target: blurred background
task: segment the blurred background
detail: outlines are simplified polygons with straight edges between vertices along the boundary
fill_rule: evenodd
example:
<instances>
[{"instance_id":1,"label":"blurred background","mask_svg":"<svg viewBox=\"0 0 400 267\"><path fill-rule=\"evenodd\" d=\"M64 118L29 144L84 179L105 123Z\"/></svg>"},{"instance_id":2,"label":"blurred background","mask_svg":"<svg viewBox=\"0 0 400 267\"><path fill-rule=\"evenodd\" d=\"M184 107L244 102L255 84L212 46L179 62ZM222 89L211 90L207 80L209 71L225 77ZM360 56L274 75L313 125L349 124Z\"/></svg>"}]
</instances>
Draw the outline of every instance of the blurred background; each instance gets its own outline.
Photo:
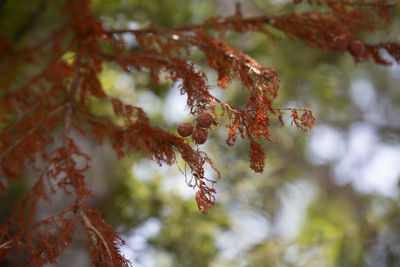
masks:
<instances>
[{"instance_id":1,"label":"blurred background","mask_svg":"<svg viewBox=\"0 0 400 267\"><path fill-rule=\"evenodd\" d=\"M396 65L386 68L367 62L356 64L348 53L342 54L315 50L296 40L290 40L283 36L278 40L272 40L262 33L228 33L227 37L233 46L254 58L264 66L277 69L281 82L280 92L274 107L304 107L312 110L317 122L311 132L304 133L289 125L272 127L273 136L281 144L263 143L267 157L265 172L257 175L248 168L248 142L244 139L231 148L225 144L227 129L222 125L214 129L206 144L200 147L211 156L223 177L218 183L216 206L205 216L198 211L194 198L194 191L186 185L184 177L177 167L159 166L139 153L119 161L109 146L98 146L95 141L74 136L84 150L92 156L88 181L95 195L91 204L100 209L104 219L125 236L126 244L121 250L137 267L170 266L214 267L239 266L400 266L400 209L399 194L400 160L400 66ZM210 17L232 15L235 11L235 1L224 0L92 0L93 11L108 29L141 28L151 24L164 27L201 22ZM149 73L141 72L126 73L110 64L105 66L101 78L103 86L109 94L118 97L126 103L140 106L148 113L152 124L174 132L179 123L194 121L185 108L186 97L179 95L179 84L163 80L159 85L152 84ZM15 43L21 46L30 41L28 32L17 33L29 15L41 9L40 18L30 31L44 35L61 22L51 11L58 8L61 1L6 1L0 17L0 27L3 34L15 36ZM310 7L306 4L293 5L291 1L246 0L241 2L244 16L301 11ZM78 230L75 241L59 260L59 266L90 266L84 239ZM362 35L361 39L369 43L380 41L400 41L400 8L398 4L392 11L392 26L388 29ZM13 201L29 189L29 177L14 183L9 193L0 198L0 222L4 222L10 213ZM226 91L213 90L214 95L237 106L242 105L247 93L234 81ZM201 62L203 58L200 52L197 56L199 66L207 71L211 85L216 85L216 75ZM135 49L137 43L131 35L125 35L126 46ZM98 109L105 113L112 112L99 103ZM65 199L56 197L54 207Z\"/></svg>"}]
</instances>

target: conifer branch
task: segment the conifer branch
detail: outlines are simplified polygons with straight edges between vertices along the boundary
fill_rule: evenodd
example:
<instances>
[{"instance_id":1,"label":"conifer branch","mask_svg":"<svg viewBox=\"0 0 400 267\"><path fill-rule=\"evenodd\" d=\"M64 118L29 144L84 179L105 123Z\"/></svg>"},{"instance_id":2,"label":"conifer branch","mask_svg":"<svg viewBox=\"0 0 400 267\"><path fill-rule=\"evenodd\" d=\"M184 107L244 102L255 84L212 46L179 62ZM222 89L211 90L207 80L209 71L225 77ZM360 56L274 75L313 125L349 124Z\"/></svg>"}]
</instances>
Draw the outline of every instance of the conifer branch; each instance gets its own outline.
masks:
<instances>
[{"instance_id":1,"label":"conifer branch","mask_svg":"<svg viewBox=\"0 0 400 267\"><path fill-rule=\"evenodd\" d=\"M12 145L5 150L0 156L0 162L6 157L17 147L25 140L40 128L46 120L44 117L43 119L39 120L30 130L29 129L25 135L24 135L19 139ZM67 107L67 103L65 103L60 105L48 113L46 117L50 118L57 115Z\"/></svg>"},{"instance_id":2,"label":"conifer branch","mask_svg":"<svg viewBox=\"0 0 400 267\"><path fill-rule=\"evenodd\" d=\"M218 103L224 108L226 108L231 112L232 112L236 114L240 114L241 113L240 110L237 109L232 107L227 103L215 97L214 96L214 100Z\"/></svg>"},{"instance_id":3,"label":"conifer branch","mask_svg":"<svg viewBox=\"0 0 400 267\"><path fill-rule=\"evenodd\" d=\"M129 128L124 128L104 119L85 113L81 112L78 112L79 116L82 118L86 119L86 120L97 124L103 126L101 127L110 128L118 132L129 132L133 130L134 130L134 128L128 127Z\"/></svg>"},{"instance_id":4,"label":"conifer branch","mask_svg":"<svg viewBox=\"0 0 400 267\"><path fill-rule=\"evenodd\" d=\"M27 227L24 231L24 232L28 232L29 230L34 228L47 221L49 221L57 217L59 217L68 212L74 210L74 207L72 206L65 208L39 221L38 221L31 225ZM3 249L8 249L14 243L18 241L19 240L13 240L11 239L2 244L0 244L0 250Z\"/></svg>"},{"instance_id":5,"label":"conifer branch","mask_svg":"<svg viewBox=\"0 0 400 267\"><path fill-rule=\"evenodd\" d=\"M76 58L75 66L74 71L73 78L69 91L67 112L66 114L64 128L64 147L66 147L66 141L68 137L68 134L70 130L72 118L72 114L75 109L77 98L76 100L78 89L79 89L80 77L81 77L80 72L82 58L81 55L77 55Z\"/></svg>"},{"instance_id":6,"label":"conifer branch","mask_svg":"<svg viewBox=\"0 0 400 267\"><path fill-rule=\"evenodd\" d=\"M253 73L259 76L263 74L263 70L264 68L255 60L249 56L244 54L241 55L241 57L234 53L234 50L231 48L224 50L224 53L225 57L233 61L235 61L241 64L242 64L248 68L250 73ZM187 43L192 45L195 46L202 47L202 49L207 50L210 48L206 44L202 43L197 39L190 38L186 37L174 36L172 38L174 41Z\"/></svg>"},{"instance_id":7,"label":"conifer branch","mask_svg":"<svg viewBox=\"0 0 400 267\"><path fill-rule=\"evenodd\" d=\"M75 207L74 206L70 206L66 208L57 212L37 222L32 225L32 227L36 227L37 226L41 223L47 221L48 221L55 218L60 216L70 211L73 211Z\"/></svg>"},{"instance_id":8,"label":"conifer branch","mask_svg":"<svg viewBox=\"0 0 400 267\"><path fill-rule=\"evenodd\" d=\"M77 54L76 57L75 67L73 76L73 80L71 84L69 96L69 100L72 106L70 107L74 108L76 104L77 98L76 100L78 89L79 89L80 77L81 77L80 72L82 60L82 56L79 54Z\"/></svg>"},{"instance_id":9,"label":"conifer branch","mask_svg":"<svg viewBox=\"0 0 400 267\"><path fill-rule=\"evenodd\" d=\"M15 129L17 125L21 122L32 112L36 109L38 105L36 104L25 112L14 122L3 130L4 133L11 134L11 132Z\"/></svg>"},{"instance_id":10,"label":"conifer branch","mask_svg":"<svg viewBox=\"0 0 400 267\"><path fill-rule=\"evenodd\" d=\"M206 29L207 28L225 28L230 27L234 28L237 24L248 25L259 25L261 24L273 26L274 21L284 18L286 15L283 16L279 15L264 15L247 18L243 18L240 13L235 15L227 17L224 19L218 18L210 19L202 23L194 24L190 24L182 26L170 27L164 27L154 28L154 26L146 28L129 30L131 29L109 30L104 32L109 35L118 34L131 33L136 35L145 34L165 34L181 32L187 32ZM364 1L355 2L347 1L334 1L347 6L360 6L386 8L391 8L396 6L395 2L392 3L380 2L365 3Z\"/></svg>"},{"instance_id":11,"label":"conifer branch","mask_svg":"<svg viewBox=\"0 0 400 267\"><path fill-rule=\"evenodd\" d=\"M258 24L267 24L273 20L280 17L276 15L263 15L255 17L247 18L243 18L239 16L234 16L223 19L212 19L208 20L203 23L195 24L190 24L182 26L170 27L162 27L158 28L150 27L142 29L137 29L131 30L127 29L115 30L109 30L104 32L109 35L118 34L130 33L135 34L145 34L149 33L154 34L165 34L177 32L185 32L198 30L202 30L208 28L222 27L226 27L233 26L238 23L243 24L247 24L251 25Z\"/></svg>"},{"instance_id":12,"label":"conifer branch","mask_svg":"<svg viewBox=\"0 0 400 267\"><path fill-rule=\"evenodd\" d=\"M108 258L109 257L111 265L109 266L114 266L114 263L112 254L110 249L106 241L103 236L95 226L94 227L90 220L87 216L82 207L80 207L78 211L78 215L80 216L82 222L86 228L90 231L95 234L95 236L91 235L92 240L94 243L95 245L97 242L97 238L99 239L106 250L107 254Z\"/></svg>"},{"instance_id":13,"label":"conifer branch","mask_svg":"<svg viewBox=\"0 0 400 267\"><path fill-rule=\"evenodd\" d=\"M396 2L389 3L385 1L377 1L369 3L362 1L351 1L341 0L340 3L350 6L364 6L377 7L381 7L392 8L396 6Z\"/></svg>"}]
</instances>

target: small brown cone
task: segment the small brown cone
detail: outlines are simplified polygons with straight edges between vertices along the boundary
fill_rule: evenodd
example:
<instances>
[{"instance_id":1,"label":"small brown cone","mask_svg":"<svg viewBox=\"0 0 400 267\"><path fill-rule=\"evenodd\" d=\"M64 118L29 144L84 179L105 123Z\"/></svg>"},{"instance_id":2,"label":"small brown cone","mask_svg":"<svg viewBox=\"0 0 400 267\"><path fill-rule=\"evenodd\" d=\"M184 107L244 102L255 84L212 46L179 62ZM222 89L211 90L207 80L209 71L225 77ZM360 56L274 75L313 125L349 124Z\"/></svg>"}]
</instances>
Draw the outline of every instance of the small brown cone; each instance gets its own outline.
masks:
<instances>
[{"instance_id":1,"label":"small brown cone","mask_svg":"<svg viewBox=\"0 0 400 267\"><path fill-rule=\"evenodd\" d=\"M365 47L362 41L358 40L353 40L350 44L349 49L350 53L355 56L358 57L362 56L363 55L365 51Z\"/></svg>"},{"instance_id":2,"label":"small brown cone","mask_svg":"<svg viewBox=\"0 0 400 267\"><path fill-rule=\"evenodd\" d=\"M333 38L333 45L335 50L339 52L342 52L347 50L349 43L349 37L344 34L342 35L340 35Z\"/></svg>"},{"instance_id":3,"label":"small brown cone","mask_svg":"<svg viewBox=\"0 0 400 267\"><path fill-rule=\"evenodd\" d=\"M197 122L198 126L202 127L203 128L208 128L213 124L214 120L213 116L209 113L207 112L203 112L197 116Z\"/></svg>"},{"instance_id":4,"label":"small brown cone","mask_svg":"<svg viewBox=\"0 0 400 267\"><path fill-rule=\"evenodd\" d=\"M180 125L179 123L177 130L179 135L183 137L186 137L191 135L193 131L193 126L189 123L181 123Z\"/></svg>"},{"instance_id":5,"label":"small brown cone","mask_svg":"<svg viewBox=\"0 0 400 267\"><path fill-rule=\"evenodd\" d=\"M193 133L192 137L195 143L199 145L204 144L206 142L208 135L207 131L203 129L199 128L197 128Z\"/></svg>"}]
</instances>

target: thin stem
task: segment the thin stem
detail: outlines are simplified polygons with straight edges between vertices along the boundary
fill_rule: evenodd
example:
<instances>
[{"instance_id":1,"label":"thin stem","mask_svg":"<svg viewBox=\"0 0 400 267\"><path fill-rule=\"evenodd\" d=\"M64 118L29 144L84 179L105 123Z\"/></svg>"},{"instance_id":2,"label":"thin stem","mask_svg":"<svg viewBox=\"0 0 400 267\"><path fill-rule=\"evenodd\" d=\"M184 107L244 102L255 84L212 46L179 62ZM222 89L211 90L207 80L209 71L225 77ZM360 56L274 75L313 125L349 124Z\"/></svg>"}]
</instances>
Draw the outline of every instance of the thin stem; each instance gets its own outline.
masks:
<instances>
[{"instance_id":1,"label":"thin stem","mask_svg":"<svg viewBox=\"0 0 400 267\"><path fill-rule=\"evenodd\" d=\"M226 19L222 20L209 20L203 23L195 24L184 25L184 26L158 28L156 29L151 27L142 29L130 30L125 29L121 30L114 30L106 31L106 33L110 35L115 34L131 33L134 34L145 34L149 33L162 34L176 32L181 32L192 31L209 27L224 26L231 26L238 23L247 24L268 23L272 20L280 16L274 16L272 15L268 16L262 15L264 16L259 16L245 19L241 17L230 17Z\"/></svg>"},{"instance_id":2,"label":"thin stem","mask_svg":"<svg viewBox=\"0 0 400 267\"><path fill-rule=\"evenodd\" d=\"M5 249L7 249L9 245L10 245L15 242L14 240L10 240L0 245L0 250L4 248Z\"/></svg>"},{"instance_id":3,"label":"thin stem","mask_svg":"<svg viewBox=\"0 0 400 267\"><path fill-rule=\"evenodd\" d=\"M12 145L5 150L0 156L0 162L6 157L17 147L25 140L40 128L46 120L44 117L43 119L39 120L28 132L19 139ZM46 117L49 118L55 116L67 107L67 103L65 103L50 111Z\"/></svg>"},{"instance_id":4,"label":"thin stem","mask_svg":"<svg viewBox=\"0 0 400 267\"><path fill-rule=\"evenodd\" d=\"M97 117L85 113L79 112L79 116L86 119L87 120L100 125L104 127L111 128L116 131L121 132L129 132L135 129L133 128L124 128L116 125L112 123Z\"/></svg>"},{"instance_id":5,"label":"thin stem","mask_svg":"<svg viewBox=\"0 0 400 267\"><path fill-rule=\"evenodd\" d=\"M73 109L75 107L77 99L76 100L78 89L79 89L80 77L81 77L80 72L82 60L82 56L78 54L77 53L75 67L74 72L74 76L73 81L70 88L70 93L69 98Z\"/></svg>"},{"instance_id":6,"label":"thin stem","mask_svg":"<svg viewBox=\"0 0 400 267\"><path fill-rule=\"evenodd\" d=\"M8 127L4 128L3 132L9 134L17 127L17 125L25 119L31 113L38 107L38 104L36 103L24 113L14 122L10 125Z\"/></svg>"},{"instance_id":7,"label":"thin stem","mask_svg":"<svg viewBox=\"0 0 400 267\"><path fill-rule=\"evenodd\" d=\"M183 32L199 30L200 29L233 26L238 23L242 24L246 24L250 25L263 23L264 24L268 24L272 22L276 19L283 18L279 15L264 15L248 18L244 18L240 16L232 16L225 19L220 19L208 20L203 23L186 25L173 27L163 27L157 28L150 27L142 29L129 30L125 29L117 30L111 30L105 32L109 35L129 33L136 34L164 34L176 32ZM396 3L385 3L377 2L367 3L361 2L340 1L344 4L350 6L363 6L382 7L391 8L396 6Z\"/></svg>"},{"instance_id":8,"label":"thin stem","mask_svg":"<svg viewBox=\"0 0 400 267\"><path fill-rule=\"evenodd\" d=\"M40 224L45 221L48 221L56 217L63 215L63 214L74 210L74 206L70 206L51 215L46 218L39 221L35 223L28 227L28 228L32 228L36 227ZM8 240L8 241L0 245L0 250L2 249L6 249L18 240ZM27 231L26 229L25 231Z\"/></svg>"},{"instance_id":9,"label":"thin stem","mask_svg":"<svg viewBox=\"0 0 400 267\"><path fill-rule=\"evenodd\" d=\"M37 226L41 223L45 221L48 221L56 217L63 215L63 214L74 210L74 206L68 206L70 207L64 208L64 209L57 212L51 215L46 218L39 221L33 224L32 227L36 227Z\"/></svg>"},{"instance_id":10,"label":"thin stem","mask_svg":"<svg viewBox=\"0 0 400 267\"><path fill-rule=\"evenodd\" d=\"M112 254L108 245L106 241L102 235L96 227L94 226L93 225L90 220L87 216L82 207L80 207L78 211L78 213L82 221L87 228L94 233L101 242L105 248L107 252L107 254L110 259L111 266L114 266ZM92 236L90 237L94 240L92 241L96 241L96 237Z\"/></svg>"},{"instance_id":11,"label":"thin stem","mask_svg":"<svg viewBox=\"0 0 400 267\"><path fill-rule=\"evenodd\" d=\"M74 72L73 79L72 83L70 87L68 101L68 106L66 115L65 120L63 141L65 149L66 147L66 143L71 126L72 116L73 111L75 108L77 99L76 99L79 87L81 74L80 76L81 62L81 56L78 54L76 57L75 67Z\"/></svg>"},{"instance_id":12,"label":"thin stem","mask_svg":"<svg viewBox=\"0 0 400 267\"><path fill-rule=\"evenodd\" d=\"M355 2L345 1L340 2L346 5L353 6L366 6L379 7L383 7L392 8L396 6L396 2L395 1L392 3L385 3L381 1L378 1L369 3L365 3L364 1Z\"/></svg>"},{"instance_id":13,"label":"thin stem","mask_svg":"<svg viewBox=\"0 0 400 267\"><path fill-rule=\"evenodd\" d=\"M230 109L228 110L236 114L241 114L241 111L237 109L233 108L228 104L222 101L215 97L214 96L214 100L219 103L219 104L225 108Z\"/></svg>"}]
</instances>

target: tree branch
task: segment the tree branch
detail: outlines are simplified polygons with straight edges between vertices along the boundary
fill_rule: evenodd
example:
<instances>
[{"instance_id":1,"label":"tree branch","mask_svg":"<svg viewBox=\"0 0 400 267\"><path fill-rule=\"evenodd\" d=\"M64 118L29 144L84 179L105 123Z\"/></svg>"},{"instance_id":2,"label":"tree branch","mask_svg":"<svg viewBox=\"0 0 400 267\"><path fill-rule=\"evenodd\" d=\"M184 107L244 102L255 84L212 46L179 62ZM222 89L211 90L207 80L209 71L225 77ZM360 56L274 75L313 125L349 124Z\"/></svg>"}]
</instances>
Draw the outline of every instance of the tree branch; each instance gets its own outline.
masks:
<instances>
[{"instance_id":1,"label":"tree branch","mask_svg":"<svg viewBox=\"0 0 400 267\"><path fill-rule=\"evenodd\" d=\"M106 241L102 235L96 227L94 226L93 225L90 220L87 216L82 207L80 207L78 211L78 213L82 221L87 228L94 233L101 242L105 248L107 252L107 254L110 259L111 266L114 266L112 253L111 252L109 247ZM97 237L92 236L91 237L95 242L96 238Z\"/></svg>"},{"instance_id":2,"label":"tree branch","mask_svg":"<svg viewBox=\"0 0 400 267\"><path fill-rule=\"evenodd\" d=\"M225 27L233 27L238 24L256 25L261 23L266 24L275 21L273 20L283 18L279 15L265 15L252 17L248 18L244 18L241 16L234 15L223 19L214 19L208 20L203 23L195 24L190 24L181 26L171 27L160 27L158 28L150 27L142 29L128 30L129 29L115 30L110 30L105 33L109 35L118 34L128 33L137 34L146 34L150 33L157 34L164 34L176 32L184 32L191 31L208 28ZM349 6L355 6L382 7L391 8L396 6L396 3L381 3L383 2L364 3L363 1L357 2L343 1L339 1L342 3Z\"/></svg>"},{"instance_id":3,"label":"tree branch","mask_svg":"<svg viewBox=\"0 0 400 267\"><path fill-rule=\"evenodd\" d=\"M70 206L53 214L29 226L29 228L33 228L37 226L41 223L45 221L48 221L56 217L63 215L63 214L74 210L74 206ZM8 240L8 241L0 245L0 250L2 249L6 249L18 240Z\"/></svg>"},{"instance_id":4,"label":"tree branch","mask_svg":"<svg viewBox=\"0 0 400 267\"><path fill-rule=\"evenodd\" d=\"M72 113L74 110L76 105L76 101L77 101L76 97L79 87L80 79L81 57L80 55L76 55L76 60L74 72L73 79L70 89L68 100L67 115L66 113L64 128L64 134L63 139L64 147L66 147L66 141L70 130L72 117Z\"/></svg>"},{"instance_id":5,"label":"tree branch","mask_svg":"<svg viewBox=\"0 0 400 267\"><path fill-rule=\"evenodd\" d=\"M78 54L76 57L76 61L75 65L73 82L72 83L70 89L69 101L71 102L72 108L74 108L77 100L76 99L77 94L79 87L80 80L81 74L80 76L80 71L82 60L82 56Z\"/></svg>"},{"instance_id":6,"label":"tree branch","mask_svg":"<svg viewBox=\"0 0 400 267\"><path fill-rule=\"evenodd\" d=\"M238 16L230 17L220 20L209 20L204 22L204 23L183 25L185 26L157 28L157 29L150 27L142 29L130 30L126 29L120 30L111 30L105 32L109 35L118 34L128 33L137 34L148 34L146 33L163 34L177 32L184 32L208 28L208 27L225 26L232 26L237 23L248 24L268 23L272 20L280 16L272 15L268 16L264 15L250 18L243 18Z\"/></svg>"},{"instance_id":7,"label":"tree branch","mask_svg":"<svg viewBox=\"0 0 400 267\"><path fill-rule=\"evenodd\" d=\"M111 128L116 131L121 132L129 132L135 129L131 128L124 128L114 124L112 122L106 121L102 119L85 113L79 112L79 116L86 119L87 120L100 125L107 128Z\"/></svg>"},{"instance_id":8,"label":"tree branch","mask_svg":"<svg viewBox=\"0 0 400 267\"><path fill-rule=\"evenodd\" d=\"M45 118L44 118L40 120L26 133L26 134L19 139L12 145L5 150L0 156L0 162L7 156L17 147L26 139L36 131L40 128L45 121ZM47 116L48 117L52 117L56 115L61 112L61 111L67 107L67 103L65 103L50 111Z\"/></svg>"}]
</instances>

